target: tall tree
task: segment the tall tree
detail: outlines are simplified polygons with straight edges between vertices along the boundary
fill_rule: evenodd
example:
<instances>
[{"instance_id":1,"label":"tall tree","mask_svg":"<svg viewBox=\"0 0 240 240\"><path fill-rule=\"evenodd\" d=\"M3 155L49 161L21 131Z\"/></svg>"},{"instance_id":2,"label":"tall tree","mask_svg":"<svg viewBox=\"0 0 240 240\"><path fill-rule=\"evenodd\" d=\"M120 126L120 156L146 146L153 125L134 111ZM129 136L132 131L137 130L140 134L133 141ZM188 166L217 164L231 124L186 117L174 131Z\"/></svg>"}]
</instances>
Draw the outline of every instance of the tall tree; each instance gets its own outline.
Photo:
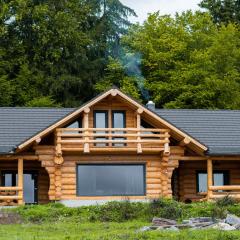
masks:
<instances>
[{"instance_id":1,"label":"tall tree","mask_svg":"<svg viewBox=\"0 0 240 240\"><path fill-rule=\"evenodd\" d=\"M194 14L190 11L174 17L166 16L160 16L158 13L150 15L147 21L141 26L134 26L129 33L123 40L126 45L134 52L139 52L142 56L142 71L145 78L145 85L158 107L173 108L209 108L213 109L217 108L236 109L240 109L240 34L238 28L233 24L218 27L212 21L210 16L206 13L198 12Z\"/></svg>"},{"instance_id":2,"label":"tall tree","mask_svg":"<svg viewBox=\"0 0 240 240\"><path fill-rule=\"evenodd\" d=\"M0 75L5 82L7 81L16 91L10 91L10 99L5 104L18 105L26 105L34 99L38 100L43 97L47 97L41 104L50 99L65 106L75 106L92 97L95 93L93 86L97 82L102 78L104 69L107 63L109 54L114 56L115 40L123 34L129 24L127 18L129 14L135 14L132 10L122 5L117 0L113 1L102 1L92 0L88 1L74 0L26 0L8 1L2 0L0 4Z\"/></svg>"},{"instance_id":3,"label":"tall tree","mask_svg":"<svg viewBox=\"0 0 240 240\"><path fill-rule=\"evenodd\" d=\"M227 24L231 22L233 23L234 22L239 24L240 22L240 0L202 0L200 4L198 5L201 7L208 10L212 16L215 23L222 23Z\"/></svg>"}]
</instances>

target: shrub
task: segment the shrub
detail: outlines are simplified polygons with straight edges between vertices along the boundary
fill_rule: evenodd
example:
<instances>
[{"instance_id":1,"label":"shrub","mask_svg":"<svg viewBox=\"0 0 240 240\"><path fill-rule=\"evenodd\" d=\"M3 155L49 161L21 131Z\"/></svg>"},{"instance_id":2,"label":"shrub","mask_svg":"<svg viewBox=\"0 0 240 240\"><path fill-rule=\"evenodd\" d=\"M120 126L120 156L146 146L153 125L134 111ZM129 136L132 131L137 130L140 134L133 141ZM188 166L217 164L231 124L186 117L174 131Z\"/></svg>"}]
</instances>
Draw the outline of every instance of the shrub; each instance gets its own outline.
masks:
<instances>
[{"instance_id":1,"label":"shrub","mask_svg":"<svg viewBox=\"0 0 240 240\"><path fill-rule=\"evenodd\" d=\"M216 201L216 205L220 207L224 207L228 206L233 205L236 203L236 200L231 197L227 195L228 196L224 196L224 197L219 199Z\"/></svg>"},{"instance_id":2,"label":"shrub","mask_svg":"<svg viewBox=\"0 0 240 240\"><path fill-rule=\"evenodd\" d=\"M154 216L171 219L178 219L182 217L183 211L183 204L174 200L161 198L160 199L154 200L150 202L149 207L149 213L153 216Z\"/></svg>"},{"instance_id":3,"label":"shrub","mask_svg":"<svg viewBox=\"0 0 240 240\"><path fill-rule=\"evenodd\" d=\"M90 216L90 220L93 221L114 222L122 222L124 221L136 219L143 215L144 209L144 204L142 203L131 203L131 202L127 200L125 201L116 201L105 203L107 204L97 206L94 210Z\"/></svg>"}]
</instances>

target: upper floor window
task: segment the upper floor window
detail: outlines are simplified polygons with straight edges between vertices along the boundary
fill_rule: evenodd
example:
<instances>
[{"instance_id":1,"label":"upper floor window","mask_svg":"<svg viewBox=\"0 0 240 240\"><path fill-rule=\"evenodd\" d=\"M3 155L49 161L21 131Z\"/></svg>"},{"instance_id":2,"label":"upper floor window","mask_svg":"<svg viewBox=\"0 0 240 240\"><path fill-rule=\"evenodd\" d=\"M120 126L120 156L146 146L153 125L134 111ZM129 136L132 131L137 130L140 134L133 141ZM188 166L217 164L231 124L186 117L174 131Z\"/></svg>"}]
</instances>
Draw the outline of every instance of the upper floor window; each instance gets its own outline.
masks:
<instances>
[{"instance_id":1,"label":"upper floor window","mask_svg":"<svg viewBox=\"0 0 240 240\"><path fill-rule=\"evenodd\" d=\"M126 128L126 116L125 111L118 111L114 110L113 112L112 110L112 128ZM123 143L114 143L113 146L119 146L117 147L125 146L125 144ZM123 137L115 137L112 139L115 139L120 141L126 139ZM122 131L117 130L119 131L114 131L115 134L123 134L126 132Z\"/></svg>"},{"instance_id":2,"label":"upper floor window","mask_svg":"<svg viewBox=\"0 0 240 240\"><path fill-rule=\"evenodd\" d=\"M108 128L108 111L102 110L98 110L94 111L94 128ZM96 143L95 146L99 147L103 147L109 145L105 143ZM102 136L98 137L96 137L95 140L97 140L102 141L107 139L106 137ZM107 132L104 131L97 131L96 134L103 135Z\"/></svg>"}]
</instances>

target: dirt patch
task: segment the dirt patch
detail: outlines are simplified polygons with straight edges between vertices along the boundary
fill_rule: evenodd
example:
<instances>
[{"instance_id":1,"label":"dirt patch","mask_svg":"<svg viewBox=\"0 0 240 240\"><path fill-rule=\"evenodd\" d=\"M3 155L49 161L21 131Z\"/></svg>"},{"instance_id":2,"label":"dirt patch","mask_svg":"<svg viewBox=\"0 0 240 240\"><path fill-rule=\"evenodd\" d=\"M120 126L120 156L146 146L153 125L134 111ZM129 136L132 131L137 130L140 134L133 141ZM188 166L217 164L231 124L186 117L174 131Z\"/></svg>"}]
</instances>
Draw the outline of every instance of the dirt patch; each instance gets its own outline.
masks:
<instances>
[{"instance_id":1,"label":"dirt patch","mask_svg":"<svg viewBox=\"0 0 240 240\"><path fill-rule=\"evenodd\" d=\"M16 213L3 211L1 209L0 214L0 224L18 224L23 223L23 219L21 218L19 214Z\"/></svg>"}]
</instances>

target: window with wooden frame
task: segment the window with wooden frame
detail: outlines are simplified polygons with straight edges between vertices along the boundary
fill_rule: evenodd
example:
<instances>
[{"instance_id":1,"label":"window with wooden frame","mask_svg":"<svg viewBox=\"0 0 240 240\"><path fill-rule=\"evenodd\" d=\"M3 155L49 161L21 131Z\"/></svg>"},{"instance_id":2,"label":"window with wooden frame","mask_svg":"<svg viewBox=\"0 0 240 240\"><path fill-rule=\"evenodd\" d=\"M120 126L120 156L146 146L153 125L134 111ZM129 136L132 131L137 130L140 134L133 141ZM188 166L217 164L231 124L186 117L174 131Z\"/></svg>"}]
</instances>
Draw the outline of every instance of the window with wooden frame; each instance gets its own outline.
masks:
<instances>
[{"instance_id":1,"label":"window with wooden frame","mask_svg":"<svg viewBox=\"0 0 240 240\"><path fill-rule=\"evenodd\" d=\"M146 177L145 164L78 164L77 167L77 195L80 196L144 196L146 193Z\"/></svg>"},{"instance_id":2,"label":"window with wooden frame","mask_svg":"<svg viewBox=\"0 0 240 240\"><path fill-rule=\"evenodd\" d=\"M126 112L123 110L113 110L112 113L112 128L126 128ZM127 144L121 143L114 143L113 146L120 147L122 147L126 145ZM126 132L124 131L120 131L118 130L111 133L115 134L123 134ZM125 140L127 138L121 137L115 137L111 139L121 140Z\"/></svg>"},{"instance_id":3,"label":"window with wooden frame","mask_svg":"<svg viewBox=\"0 0 240 240\"><path fill-rule=\"evenodd\" d=\"M106 110L94 110L93 115L94 115L93 120L94 128L108 128L108 111ZM106 143L96 143L95 146L100 147L104 147L109 145ZM96 140L103 140L103 141L108 139L108 138L101 136L99 137L95 137ZM97 131L94 133L101 135L102 135L108 132L105 131Z\"/></svg>"},{"instance_id":4,"label":"window with wooden frame","mask_svg":"<svg viewBox=\"0 0 240 240\"><path fill-rule=\"evenodd\" d=\"M228 185L229 183L229 171L223 170L216 170L214 171L213 172L213 185L215 186L219 186ZM207 192L207 171L197 171L196 174L196 181L197 185L196 187L197 193L206 192Z\"/></svg>"}]
</instances>

